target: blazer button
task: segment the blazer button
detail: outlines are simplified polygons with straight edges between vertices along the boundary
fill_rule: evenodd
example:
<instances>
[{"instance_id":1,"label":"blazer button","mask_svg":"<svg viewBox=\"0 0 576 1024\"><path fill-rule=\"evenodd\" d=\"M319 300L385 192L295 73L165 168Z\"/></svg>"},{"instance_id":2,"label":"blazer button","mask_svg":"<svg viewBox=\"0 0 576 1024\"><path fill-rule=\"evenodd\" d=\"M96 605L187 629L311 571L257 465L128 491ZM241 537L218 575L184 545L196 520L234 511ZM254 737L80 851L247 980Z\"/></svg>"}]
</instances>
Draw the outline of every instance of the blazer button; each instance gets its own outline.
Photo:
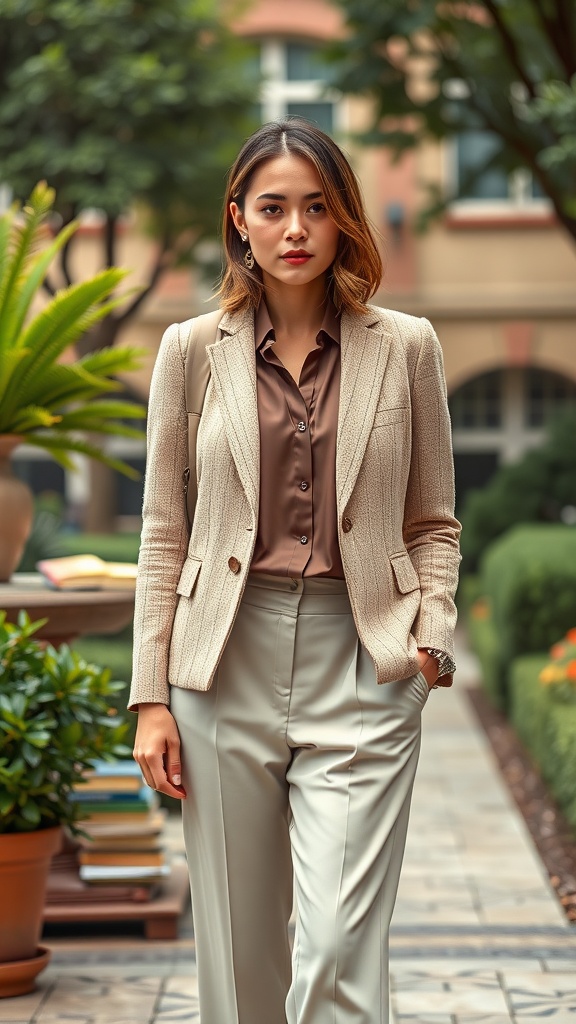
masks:
<instances>
[{"instance_id":1,"label":"blazer button","mask_svg":"<svg viewBox=\"0 0 576 1024\"><path fill-rule=\"evenodd\" d=\"M342 521L342 528L344 533L349 533L352 528L352 522L349 517L345 516Z\"/></svg>"},{"instance_id":2,"label":"blazer button","mask_svg":"<svg viewBox=\"0 0 576 1024\"><path fill-rule=\"evenodd\" d=\"M228 565L231 571L236 574L240 571L241 567L241 562L235 557L233 556L228 559Z\"/></svg>"}]
</instances>

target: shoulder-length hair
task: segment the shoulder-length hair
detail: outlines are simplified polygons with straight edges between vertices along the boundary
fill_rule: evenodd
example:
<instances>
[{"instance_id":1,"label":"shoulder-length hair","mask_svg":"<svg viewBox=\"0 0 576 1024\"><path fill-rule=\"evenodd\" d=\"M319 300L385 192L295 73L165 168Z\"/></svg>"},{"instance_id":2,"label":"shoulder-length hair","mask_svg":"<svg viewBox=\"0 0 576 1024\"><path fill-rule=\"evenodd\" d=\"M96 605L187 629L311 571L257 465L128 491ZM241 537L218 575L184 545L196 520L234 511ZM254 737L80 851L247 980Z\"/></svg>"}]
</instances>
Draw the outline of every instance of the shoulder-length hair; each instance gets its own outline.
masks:
<instances>
[{"instance_id":1,"label":"shoulder-length hair","mask_svg":"<svg viewBox=\"0 0 576 1024\"><path fill-rule=\"evenodd\" d=\"M230 213L230 204L233 200L242 211L254 173L264 161L289 153L307 159L314 165L322 184L327 211L341 230L337 253L329 273L331 297L337 309L360 313L381 282L383 268L377 245L365 211L357 179L344 154L331 138L313 124L301 117L291 117L265 124L246 141L228 175L223 218L223 240L225 263L219 293L222 309L232 312L248 307L257 308L265 294L261 271L257 264L250 270L244 264L245 249Z\"/></svg>"}]
</instances>

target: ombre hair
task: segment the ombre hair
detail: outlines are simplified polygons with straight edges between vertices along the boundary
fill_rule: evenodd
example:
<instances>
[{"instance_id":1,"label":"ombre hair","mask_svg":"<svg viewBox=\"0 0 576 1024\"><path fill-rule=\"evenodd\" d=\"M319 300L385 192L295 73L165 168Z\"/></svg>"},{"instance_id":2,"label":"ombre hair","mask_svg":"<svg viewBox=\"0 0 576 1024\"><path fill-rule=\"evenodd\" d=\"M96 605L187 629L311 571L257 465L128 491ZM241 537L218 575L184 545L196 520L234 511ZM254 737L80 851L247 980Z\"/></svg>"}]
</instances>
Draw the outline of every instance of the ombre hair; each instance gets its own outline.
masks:
<instances>
[{"instance_id":1,"label":"ombre hair","mask_svg":"<svg viewBox=\"0 0 576 1024\"><path fill-rule=\"evenodd\" d=\"M228 175L223 218L223 240L225 264L219 291L222 309L232 312L248 307L257 308L265 294L261 271L256 262L251 270L244 263L245 250L230 211L230 203L235 202L242 212L254 173L263 162L289 153L308 160L315 166L322 185L327 212L341 230L337 253L328 275L332 299L337 309L355 313L364 311L366 303L379 286L383 272L382 263L374 235L367 218L356 176L343 153L330 137L304 118L291 117L265 124L246 140Z\"/></svg>"}]
</instances>

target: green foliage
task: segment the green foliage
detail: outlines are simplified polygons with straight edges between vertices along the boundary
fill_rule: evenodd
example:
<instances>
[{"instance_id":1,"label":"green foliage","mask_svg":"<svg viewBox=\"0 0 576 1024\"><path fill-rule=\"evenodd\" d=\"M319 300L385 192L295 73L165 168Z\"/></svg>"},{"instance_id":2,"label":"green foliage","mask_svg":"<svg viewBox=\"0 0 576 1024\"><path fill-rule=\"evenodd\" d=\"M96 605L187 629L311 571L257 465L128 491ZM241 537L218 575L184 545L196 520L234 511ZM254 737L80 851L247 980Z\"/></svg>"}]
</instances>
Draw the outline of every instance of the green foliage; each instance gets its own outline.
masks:
<instances>
[{"instance_id":1,"label":"green foliage","mask_svg":"<svg viewBox=\"0 0 576 1024\"><path fill-rule=\"evenodd\" d=\"M490 546L482 561L482 589L488 605L491 622L497 636L497 665L495 671L495 683L505 705L508 673L512 660L521 654L546 650L576 622L576 530L569 526L534 525L515 527Z\"/></svg>"},{"instance_id":2,"label":"green foliage","mask_svg":"<svg viewBox=\"0 0 576 1024\"><path fill-rule=\"evenodd\" d=\"M561 704L552 699L548 690L539 681L539 674L546 663L546 655L530 655L516 659L511 667L510 686L510 706L511 720L517 733L538 764L542 776L570 823L576 828L576 705Z\"/></svg>"},{"instance_id":3,"label":"green foliage","mask_svg":"<svg viewBox=\"0 0 576 1024\"><path fill-rule=\"evenodd\" d=\"M83 554L87 553L96 555L108 561L124 561L136 563L138 559L140 540L140 534L134 533L94 534L78 532L62 532L57 539L58 554L63 555Z\"/></svg>"},{"instance_id":4,"label":"green foliage","mask_svg":"<svg viewBox=\"0 0 576 1024\"><path fill-rule=\"evenodd\" d=\"M57 190L59 212L66 223L84 209L98 209L106 218L102 238L102 266L114 263L120 218L136 205L159 240L158 258L142 294L116 316L110 315L108 337L130 316L174 260L192 258L203 240L216 234L226 170L253 123L250 115L257 82L249 67L249 49L228 31L217 0L87 0L5 0L0 5L0 162L3 180L20 198L28 194L36 181L44 177ZM67 248L62 252L61 271L69 281L72 268Z\"/></svg>"},{"instance_id":5,"label":"green foliage","mask_svg":"<svg viewBox=\"0 0 576 1024\"><path fill-rule=\"evenodd\" d=\"M334 51L339 64L334 83L346 92L371 94L377 103L373 127L363 138L369 143L389 145L398 155L427 137L437 139L480 128L499 136L502 145L480 171L497 166L508 172L518 167L528 167L554 205L555 210L572 237L576 238L573 183L576 178L576 127L570 98L564 93L576 71L576 5L560 0L552 0L544 5L525 0L467 0L453 5L429 0L407 5L404 0L341 0L351 33ZM451 198L437 197L428 214L440 212Z\"/></svg>"},{"instance_id":6,"label":"green foliage","mask_svg":"<svg viewBox=\"0 0 576 1024\"><path fill-rule=\"evenodd\" d=\"M576 198L574 194L574 172L576 168L576 72L568 83L561 81L550 81L539 84L536 88L537 98L527 113L528 119L532 122L550 123L553 127L557 141L543 149L539 157L540 165L563 177L566 194L566 210L572 217L576 217Z\"/></svg>"},{"instance_id":7,"label":"green foliage","mask_svg":"<svg viewBox=\"0 0 576 1024\"><path fill-rule=\"evenodd\" d=\"M561 640L554 644L550 650L550 662L540 671L539 682L546 687L552 699L564 703L576 704L576 628L571 628Z\"/></svg>"},{"instance_id":8,"label":"green foliage","mask_svg":"<svg viewBox=\"0 0 576 1024\"><path fill-rule=\"evenodd\" d=\"M460 517L463 525L461 546L464 572L476 571L482 553L492 541L516 523L559 519L562 508L576 505L576 409L567 409L550 424L545 443L539 448L530 451L517 463L501 467L482 490L469 492Z\"/></svg>"},{"instance_id":9,"label":"green foliage","mask_svg":"<svg viewBox=\"0 0 576 1024\"><path fill-rule=\"evenodd\" d=\"M125 685L112 680L110 670L89 664L64 644L57 650L36 640L33 635L43 622L31 623L27 615L21 611L17 626L6 622L4 613L0 614L0 832L25 832L66 823L74 832L78 806L69 799L72 789L95 759L127 756L129 751L123 743L127 727L110 708L109 698Z\"/></svg>"},{"instance_id":10,"label":"green foliage","mask_svg":"<svg viewBox=\"0 0 576 1024\"><path fill-rule=\"evenodd\" d=\"M29 536L20 562L17 568L17 572L36 572L36 563L41 559L55 557L58 553L58 538L63 519L64 505L63 500L59 494L53 493L44 493L34 499L34 515L32 531Z\"/></svg>"},{"instance_id":11,"label":"green foliage","mask_svg":"<svg viewBox=\"0 0 576 1024\"><path fill-rule=\"evenodd\" d=\"M136 475L129 465L107 456L101 448L77 434L83 432L143 437L142 430L126 425L122 420L143 417L146 409L125 401L102 399L100 395L119 390L123 387L112 375L136 368L138 351L134 349L110 350L86 357L74 363L60 363L62 354L87 331L109 314L123 299L110 297L127 272L111 267L92 278L62 290L35 316L29 317L30 309L54 255L67 244L77 225L73 224L62 230L50 244L42 248L40 242L54 202L54 191L41 182L35 188L21 214L15 206L0 221L0 433L24 436L28 443L49 450L55 459L67 468L74 468L69 452L83 452L131 476Z\"/></svg>"},{"instance_id":12,"label":"green foliage","mask_svg":"<svg viewBox=\"0 0 576 1024\"><path fill-rule=\"evenodd\" d=\"M468 633L471 645L479 660L481 669L481 676L483 687L491 701L498 709L503 710L505 705L504 694L501 682L501 668L498 635L490 615L489 607L484 599L480 599L472 605L466 620Z\"/></svg>"}]
</instances>

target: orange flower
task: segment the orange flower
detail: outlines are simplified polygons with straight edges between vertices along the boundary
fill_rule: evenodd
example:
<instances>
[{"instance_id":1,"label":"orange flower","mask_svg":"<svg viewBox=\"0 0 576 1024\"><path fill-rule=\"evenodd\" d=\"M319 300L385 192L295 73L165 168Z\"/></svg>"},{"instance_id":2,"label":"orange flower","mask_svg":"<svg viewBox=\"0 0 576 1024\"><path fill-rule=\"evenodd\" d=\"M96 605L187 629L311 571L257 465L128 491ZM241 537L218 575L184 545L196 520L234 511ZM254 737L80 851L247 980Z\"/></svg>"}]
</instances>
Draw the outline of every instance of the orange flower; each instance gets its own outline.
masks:
<instances>
[{"instance_id":1,"label":"orange flower","mask_svg":"<svg viewBox=\"0 0 576 1024\"><path fill-rule=\"evenodd\" d=\"M564 645L560 643L556 643L550 650L550 656L555 660L563 658L566 652L566 649Z\"/></svg>"},{"instance_id":2,"label":"orange flower","mask_svg":"<svg viewBox=\"0 0 576 1024\"><path fill-rule=\"evenodd\" d=\"M576 628L571 628L566 635L566 639L569 643L574 644L576 644Z\"/></svg>"},{"instance_id":3,"label":"orange flower","mask_svg":"<svg viewBox=\"0 0 576 1024\"><path fill-rule=\"evenodd\" d=\"M484 620L490 618L490 609L487 601L483 598L479 598L473 605L471 609L471 614L474 619L479 620Z\"/></svg>"},{"instance_id":4,"label":"orange flower","mask_svg":"<svg viewBox=\"0 0 576 1024\"><path fill-rule=\"evenodd\" d=\"M576 681L576 659L573 659L567 664L566 669L566 674L567 678Z\"/></svg>"}]
</instances>

